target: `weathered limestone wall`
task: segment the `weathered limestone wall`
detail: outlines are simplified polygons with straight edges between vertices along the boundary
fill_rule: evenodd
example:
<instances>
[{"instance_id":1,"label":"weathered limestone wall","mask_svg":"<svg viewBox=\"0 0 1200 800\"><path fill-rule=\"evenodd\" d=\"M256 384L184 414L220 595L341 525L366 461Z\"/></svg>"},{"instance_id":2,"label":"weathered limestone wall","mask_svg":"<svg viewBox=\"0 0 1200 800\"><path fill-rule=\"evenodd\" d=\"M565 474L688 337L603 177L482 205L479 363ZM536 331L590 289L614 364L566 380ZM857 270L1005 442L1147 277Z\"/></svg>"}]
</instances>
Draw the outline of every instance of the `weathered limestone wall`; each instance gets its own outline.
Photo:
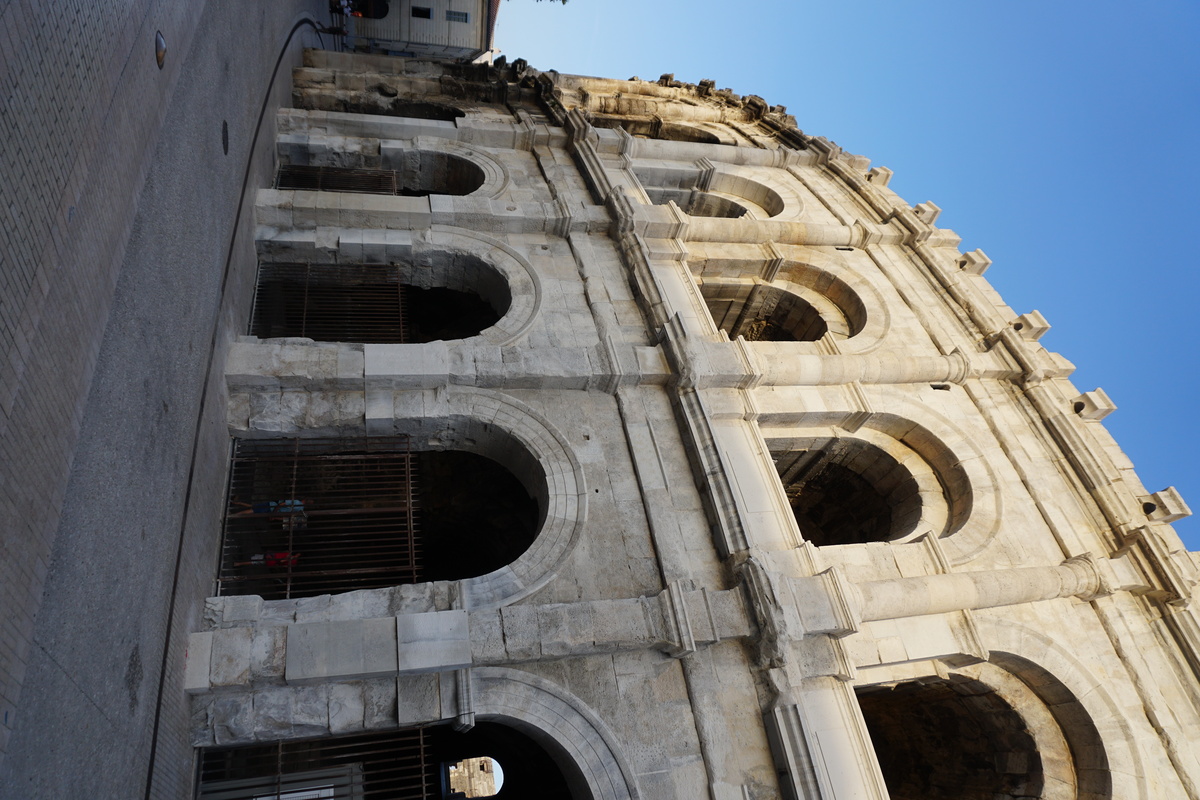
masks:
<instances>
[{"instance_id":1,"label":"weathered limestone wall","mask_svg":"<svg viewBox=\"0 0 1200 800\"><path fill-rule=\"evenodd\" d=\"M284 601L213 597L190 646L187 670L197 746L220 746L443 721L509 720L564 746L594 797L883 798L917 790L895 730L909 703L924 709L914 742L939 770L925 797L951 797L967 781L977 797L1198 798L1197 621L1190 603L1197 568L1167 524L1187 509L1173 492L1147 493L1098 421L1109 410L1102 392L1081 393L1069 383L1071 364L1037 344L1046 320L1006 308L982 277L988 257L959 251L955 233L936 228L936 205L908 206L885 187L891 173L798 132L784 110L713 87L538 74L520 64L495 70L313 52L297 75L297 106L280 113L279 161L400 170L387 153L449 153L478 165L486 179L469 194L396 197L263 189L257 200L261 260L402 265L403 274L432 285L468 285L466 255L508 283L513 304L496 325L470 338L406 346L241 338L226 360L230 432L239 437L412 434L415 449L469 449L547 476L541 500L549 510L529 551L504 568L475 578ZM718 301L739 317L786 294L826 324L812 342L731 340L712 310ZM461 110L445 120L346 112L372 93ZM940 719L959 726L991 708L996 723L959 742L934 737ZM673 132L668 122L712 132L717 142ZM686 213L695 211L739 205L740 218ZM996 751L996 764L977 769L978 754Z\"/></svg>"}]
</instances>

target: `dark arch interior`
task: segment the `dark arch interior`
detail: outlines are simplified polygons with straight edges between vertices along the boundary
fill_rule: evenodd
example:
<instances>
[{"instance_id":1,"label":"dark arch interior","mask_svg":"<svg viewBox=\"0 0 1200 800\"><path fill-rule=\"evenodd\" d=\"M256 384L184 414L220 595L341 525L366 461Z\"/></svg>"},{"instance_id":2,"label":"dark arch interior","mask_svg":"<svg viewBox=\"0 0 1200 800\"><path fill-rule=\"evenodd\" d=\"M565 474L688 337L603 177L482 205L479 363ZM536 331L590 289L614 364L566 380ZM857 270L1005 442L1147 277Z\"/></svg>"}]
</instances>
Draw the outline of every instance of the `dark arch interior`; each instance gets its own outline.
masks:
<instances>
[{"instance_id":1,"label":"dark arch interior","mask_svg":"<svg viewBox=\"0 0 1200 800\"><path fill-rule=\"evenodd\" d=\"M305 92L297 97L296 106L318 110L360 114L383 115L439 121L452 121L467 116L463 110L448 104L399 97L396 88L385 82L381 82L362 91L352 92Z\"/></svg>"},{"instance_id":2,"label":"dark arch interior","mask_svg":"<svg viewBox=\"0 0 1200 800\"><path fill-rule=\"evenodd\" d=\"M684 211L691 216L717 218L739 218L747 214L748 210L742 205L728 198L701 191L693 191L686 206L682 207Z\"/></svg>"},{"instance_id":3,"label":"dark arch interior","mask_svg":"<svg viewBox=\"0 0 1200 800\"><path fill-rule=\"evenodd\" d=\"M539 524L539 507L515 476L496 462L476 454L458 451L431 451L417 454L423 481L421 518L427 567L426 580L450 580L483 575L516 560L532 543Z\"/></svg>"},{"instance_id":4,"label":"dark arch interior","mask_svg":"<svg viewBox=\"0 0 1200 800\"><path fill-rule=\"evenodd\" d=\"M778 288L758 284L748 287L742 285L728 286L715 285L703 287L702 293L715 324L732 339L742 335L747 341L818 341L828 332L828 325L817 310L803 298Z\"/></svg>"},{"instance_id":5,"label":"dark arch interior","mask_svg":"<svg viewBox=\"0 0 1200 800\"><path fill-rule=\"evenodd\" d=\"M593 115L592 120L593 126L599 128L622 128L631 135L636 137L660 140L712 144L724 144L714 133L697 127L680 123L662 121L655 118L630 118L605 115Z\"/></svg>"},{"instance_id":6,"label":"dark arch interior","mask_svg":"<svg viewBox=\"0 0 1200 800\"><path fill-rule=\"evenodd\" d=\"M501 464L476 453L449 450L412 452L405 436L350 439L294 439L240 440L235 443L218 587L221 595L258 595L270 601L436 580L453 580L480 576L514 561L530 546L539 530L541 509L520 480Z\"/></svg>"},{"instance_id":7,"label":"dark arch interior","mask_svg":"<svg viewBox=\"0 0 1200 800\"><path fill-rule=\"evenodd\" d=\"M804 538L819 546L885 541L906 534L920 517L920 498L916 483L906 469L885 452L861 440L833 439L821 446L775 454L774 459L793 513Z\"/></svg>"},{"instance_id":8,"label":"dark arch interior","mask_svg":"<svg viewBox=\"0 0 1200 800\"><path fill-rule=\"evenodd\" d=\"M507 290L495 291L496 282L480 272L473 281L470 269L461 270L460 287L410 285L399 265L351 265L261 264L249 333L262 338L305 337L320 341L363 343L415 343L469 338L496 324L509 308L511 298Z\"/></svg>"},{"instance_id":9,"label":"dark arch interior","mask_svg":"<svg viewBox=\"0 0 1200 800\"><path fill-rule=\"evenodd\" d=\"M566 776L553 757L536 741L520 731L500 723L481 721L464 734L444 725L229 748L209 748L202 751L198 797L202 800L253 800L277 792L332 787L335 798L390 798L396 800L438 800L455 797L449 790L448 766L469 757L490 756L503 768L504 782L496 798L538 798L546 800L573 800Z\"/></svg>"},{"instance_id":10,"label":"dark arch interior","mask_svg":"<svg viewBox=\"0 0 1200 800\"><path fill-rule=\"evenodd\" d=\"M980 681L905 682L892 688L860 689L857 695L892 800L1027 800L1041 797L1044 781L1042 762L1034 741L1016 711Z\"/></svg>"},{"instance_id":11,"label":"dark arch interior","mask_svg":"<svg viewBox=\"0 0 1200 800\"><path fill-rule=\"evenodd\" d=\"M468 159L447 153L413 150L400 153L394 169L372 169L304 164L286 164L280 166L276 180L276 188L281 189L358 193L419 197L433 194L462 196L480 189L486 178L483 168Z\"/></svg>"}]
</instances>

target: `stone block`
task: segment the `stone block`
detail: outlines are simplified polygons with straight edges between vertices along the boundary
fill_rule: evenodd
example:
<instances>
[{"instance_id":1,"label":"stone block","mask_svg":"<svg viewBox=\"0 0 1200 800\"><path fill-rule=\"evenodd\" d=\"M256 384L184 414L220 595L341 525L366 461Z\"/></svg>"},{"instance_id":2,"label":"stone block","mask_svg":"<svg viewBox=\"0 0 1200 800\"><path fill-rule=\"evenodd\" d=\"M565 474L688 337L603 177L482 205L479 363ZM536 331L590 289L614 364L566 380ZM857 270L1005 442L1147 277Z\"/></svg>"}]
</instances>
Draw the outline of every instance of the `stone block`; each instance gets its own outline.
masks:
<instances>
[{"instance_id":1,"label":"stone block","mask_svg":"<svg viewBox=\"0 0 1200 800\"><path fill-rule=\"evenodd\" d=\"M393 726L397 718L397 694L396 681L391 679L376 679L363 682L363 699L364 711L363 720L364 728L371 730Z\"/></svg>"},{"instance_id":2,"label":"stone block","mask_svg":"<svg viewBox=\"0 0 1200 800\"><path fill-rule=\"evenodd\" d=\"M211 721L214 743L218 745L246 743L252 740L254 727L253 701L251 695L220 696L212 703L212 717Z\"/></svg>"},{"instance_id":3,"label":"stone block","mask_svg":"<svg viewBox=\"0 0 1200 800\"><path fill-rule=\"evenodd\" d=\"M442 719L442 704L440 682L438 674L422 674L424 675L401 676L396 682L396 720L401 726L425 723Z\"/></svg>"},{"instance_id":4,"label":"stone block","mask_svg":"<svg viewBox=\"0 0 1200 800\"><path fill-rule=\"evenodd\" d=\"M209 678L212 686L235 686L248 684L250 675L253 628L232 628L212 632L212 646Z\"/></svg>"},{"instance_id":5,"label":"stone block","mask_svg":"<svg viewBox=\"0 0 1200 800\"><path fill-rule=\"evenodd\" d=\"M1142 498L1143 509L1150 520L1158 522L1172 523L1189 516L1193 513L1175 487L1171 486Z\"/></svg>"},{"instance_id":6,"label":"stone block","mask_svg":"<svg viewBox=\"0 0 1200 800\"><path fill-rule=\"evenodd\" d=\"M287 626L286 679L288 683L299 683L338 678L363 678L394 675L397 669L395 628L391 618L312 623Z\"/></svg>"},{"instance_id":7,"label":"stone block","mask_svg":"<svg viewBox=\"0 0 1200 800\"><path fill-rule=\"evenodd\" d=\"M463 610L451 610L396 616L395 621L398 672L403 673L435 672L463 668L471 665L471 649L467 612Z\"/></svg>"},{"instance_id":8,"label":"stone block","mask_svg":"<svg viewBox=\"0 0 1200 800\"><path fill-rule=\"evenodd\" d=\"M1030 341L1037 341L1052 327L1041 313L1035 310L1016 318L1012 325L1021 337Z\"/></svg>"},{"instance_id":9,"label":"stone block","mask_svg":"<svg viewBox=\"0 0 1200 800\"><path fill-rule=\"evenodd\" d=\"M190 693L200 693L210 690L210 665L212 649L213 632L190 633L185 655L184 691Z\"/></svg>"},{"instance_id":10,"label":"stone block","mask_svg":"<svg viewBox=\"0 0 1200 800\"><path fill-rule=\"evenodd\" d=\"M1118 408L1115 404L1102 389L1098 388L1092 391L1083 393L1074 398L1072 402L1073 411L1084 420L1093 421L1100 421Z\"/></svg>"},{"instance_id":11,"label":"stone block","mask_svg":"<svg viewBox=\"0 0 1200 800\"><path fill-rule=\"evenodd\" d=\"M361 682L333 684L330 688L328 712L330 734L336 734L363 731L365 708Z\"/></svg>"}]
</instances>

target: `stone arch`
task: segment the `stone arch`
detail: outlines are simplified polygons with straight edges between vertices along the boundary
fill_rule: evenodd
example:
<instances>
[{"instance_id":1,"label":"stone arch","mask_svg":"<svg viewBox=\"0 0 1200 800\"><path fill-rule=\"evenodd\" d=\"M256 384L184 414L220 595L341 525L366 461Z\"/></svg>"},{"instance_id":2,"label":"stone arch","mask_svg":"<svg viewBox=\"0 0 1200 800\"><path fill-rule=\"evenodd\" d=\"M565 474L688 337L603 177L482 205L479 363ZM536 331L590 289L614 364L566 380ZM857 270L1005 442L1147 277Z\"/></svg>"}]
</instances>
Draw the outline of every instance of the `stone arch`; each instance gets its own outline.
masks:
<instances>
[{"instance_id":1,"label":"stone arch","mask_svg":"<svg viewBox=\"0 0 1200 800\"><path fill-rule=\"evenodd\" d=\"M889 435L912 449L934 470L951 501L947 528L938 534L943 537L947 556L955 564L966 563L978 555L992 542L1000 527L1003 505L998 480L979 443L978 436L970 435L928 405L913 397L912 392L904 387L877 385L864 388L869 400L879 397L878 407L892 409L895 413L874 413L864 425Z\"/></svg>"},{"instance_id":2,"label":"stone arch","mask_svg":"<svg viewBox=\"0 0 1200 800\"><path fill-rule=\"evenodd\" d=\"M622 129L631 136L656 140L708 144L736 145L736 142L726 129L703 122L682 123L653 117L624 117L601 114L593 114L590 121L594 127L604 129Z\"/></svg>"},{"instance_id":3,"label":"stone arch","mask_svg":"<svg viewBox=\"0 0 1200 800\"><path fill-rule=\"evenodd\" d=\"M599 717L578 698L546 680L529 673L509 668L487 667L472 670L474 711L479 719L501 721L520 730L560 757L559 766L573 773L567 777L581 800L636 800L639 796L635 776L623 755L616 736Z\"/></svg>"},{"instance_id":4,"label":"stone arch","mask_svg":"<svg viewBox=\"0 0 1200 800\"><path fill-rule=\"evenodd\" d=\"M837 341L837 352L847 354L868 352L880 345L891 326L891 316L888 307L876 287L838 257L805 247L804 260L788 259L781 264L772 281L762 279L763 260L751 262L744 258L705 261L692 271L706 300L713 297L734 304L744 301L757 285L769 286L798 296L814 308L829 327L831 338ZM718 308L721 314L729 313L727 308ZM713 319L717 327L721 327L721 320Z\"/></svg>"},{"instance_id":5,"label":"stone arch","mask_svg":"<svg viewBox=\"0 0 1200 800\"><path fill-rule=\"evenodd\" d=\"M860 352L881 340L890 327L891 320L887 305L873 285L843 263L828 263L823 265L806 261L788 260L781 266L774 283L783 287L794 285L808 292L819 293L837 308L845 318L847 331L844 339L853 339L855 343L853 350ZM844 353L848 347L839 347Z\"/></svg>"},{"instance_id":6,"label":"stone arch","mask_svg":"<svg viewBox=\"0 0 1200 800\"><path fill-rule=\"evenodd\" d=\"M547 584L576 545L587 515L587 492L583 470L563 435L549 421L520 401L495 391L471 387L449 386L435 394L418 391L391 391L391 412L387 418L366 420L371 436L407 435L413 450L456 450L477 454L500 464L518 480L538 505L538 521L532 542L514 561L482 575L457 580L465 600L471 609L494 608L520 600ZM303 404L288 406L274 423L294 437L362 436L362 427L346 427L338 415L344 413L340 392L305 392ZM246 438L271 438L256 431L245 431ZM387 394L375 393L373 403L386 402ZM364 590L385 597L390 588Z\"/></svg>"},{"instance_id":7,"label":"stone arch","mask_svg":"<svg viewBox=\"0 0 1200 800\"><path fill-rule=\"evenodd\" d=\"M477 338L483 344L505 346L514 342L524 335L537 317L542 303L542 289L540 279L528 261L515 249L503 242L481 233L447 226L436 226L429 230L413 235L412 256L415 263L437 270L444 268L450 273L454 272L454 263L458 256L472 257L488 264L504 281L505 287L494 287L496 292L507 292L508 310L495 325L481 332Z\"/></svg>"},{"instance_id":8,"label":"stone arch","mask_svg":"<svg viewBox=\"0 0 1200 800\"><path fill-rule=\"evenodd\" d=\"M700 277L698 283L715 325L733 338L741 334L749 341L789 341L788 337L774 338L744 332L747 327L761 321L787 330L795 342L816 341L826 337L839 343L862 334L869 327L875 334L887 322L870 313L861 295L841 278L802 267L786 271L789 279L781 278L768 282L758 277Z\"/></svg>"},{"instance_id":9,"label":"stone arch","mask_svg":"<svg viewBox=\"0 0 1200 800\"><path fill-rule=\"evenodd\" d=\"M976 614L975 620L983 642L990 650L989 660L1021 680L1045 705L1060 727L1076 761L1080 798L1150 800L1150 788L1133 724L1121 711L1123 705L1114 694L1111 681L1096 674L1068 647L1021 623L987 614Z\"/></svg>"},{"instance_id":10,"label":"stone arch","mask_svg":"<svg viewBox=\"0 0 1200 800\"><path fill-rule=\"evenodd\" d=\"M452 170L446 177L453 182L468 181L477 187L468 192L451 192L476 197L495 197L509 187L510 179L507 169L496 159L480 148L450 139L430 136L419 136L407 141L384 140L380 142L380 160L383 168L395 170L402 174L412 173L420 176L427 173L436 177L441 169Z\"/></svg>"},{"instance_id":11,"label":"stone arch","mask_svg":"<svg viewBox=\"0 0 1200 800\"><path fill-rule=\"evenodd\" d=\"M703 202L714 203L719 199L745 210L745 216L756 219L780 218L785 219L799 218L803 212L803 200L787 173L767 168L745 167L703 160L694 163L635 160L631 169L653 204L674 202L686 213L692 214L691 209L704 210ZM730 216L709 214L694 214L698 216Z\"/></svg>"},{"instance_id":12,"label":"stone arch","mask_svg":"<svg viewBox=\"0 0 1200 800\"><path fill-rule=\"evenodd\" d=\"M831 436L828 428L763 428L762 433L803 538L819 546L854 544L883 541L904 541L930 530L940 534L947 530L961 500L948 495L937 472L917 453L901 441L871 428L861 428L851 435Z\"/></svg>"},{"instance_id":13,"label":"stone arch","mask_svg":"<svg viewBox=\"0 0 1200 800\"><path fill-rule=\"evenodd\" d=\"M438 695L438 675L407 675L399 678L400 692L395 678L302 686L265 686L248 693L210 694L203 715L196 719L193 740L198 747L222 747L321 739L349 732L366 734L411 731L452 722L441 702L427 700ZM465 675L470 687L469 708L478 723L495 723L515 730L545 751L566 780L573 800L637 800L640 796L636 777L615 734L591 708L564 688L531 673L507 667L475 667ZM362 707L392 695L392 711L363 720ZM303 707L308 714L304 724L294 719L292 709ZM357 719L346 725L347 709L359 708Z\"/></svg>"},{"instance_id":14,"label":"stone arch","mask_svg":"<svg viewBox=\"0 0 1200 800\"><path fill-rule=\"evenodd\" d=\"M566 440L549 421L520 401L497 392L471 387L450 387L433 399L411 396L397 399L395 430L423 440L422 447L464 450L488 457L509 469L525 486L540 506L540 524L533 542L515 561L484 575L459 581L471 609L491 608L521 600L546 584L577 543L587 512L587 493L583 470ZM402 407L409 398L421 406L421 414L405 415Z\"/></svg>"},{"instance_id":15,"label":"stone arch","mask_svg":"<svg viewBox=\"0 0 1200 800\"><path fill-rule=\"evenodd\" d=\"M715 280L702 282L700 290L715 324L732 339L742 336L748 341L799 342L819 341L828 334L833 338L845 338L850 328L840 309L821 295L798 287L799 291L786 289L759 281L749 282Z\"/></svg>"},{"instance_id":16,"label":"stone arch","mask_svg":"<svg viewBox=\"0 0 1200 800\"><path fill-rule=\"evenodd\" d=\"M733 198L752 209L761 209L761 218L798 218L803 212L803 202L799 193L784 177L787 173L775 174L776 170L718 164L707 182L706 189L712 193Z\"/></svg>"},{"instance_id":17,"label":"stone arch","mask_svg":"<svg viewBox=\"0 0 1200 800\"><path fill-rule=\"evenodd\" d=\"M1072 746L1067 735L1078 737L1079 720L1066 731L1044 699L1005 665L984 663L900 683L860 684L856 693L891 796L899 800L1038 798L1042 800L1111 799L1108 783L1086 767L1090 749L1098 743L1098 736L1086 737Z\"/></svg>"},{"instance_id":18,"label":"stone arch","mask_svg":"<svg viewBox=\"0 0 1200 800\"><path fill-rule=\"evenodd\" d=\"M404 281L423 288L440 287L475 292L495 309L505 308L499 320L473 337L472 341L495 346L509 345L524 335L538 315L542 302L542 287L537 273L521 253L503 242L480 233L450 226L436 226L428 230L408 232L389 232L382 238L377 231L342 229L337 250L318 248L314 230L292 231L287 238L258 242L262 263L349 264L390 264L402 269ZM363 243L368 236L376 241L371 246Z\"/></svg>"}]
</instances>

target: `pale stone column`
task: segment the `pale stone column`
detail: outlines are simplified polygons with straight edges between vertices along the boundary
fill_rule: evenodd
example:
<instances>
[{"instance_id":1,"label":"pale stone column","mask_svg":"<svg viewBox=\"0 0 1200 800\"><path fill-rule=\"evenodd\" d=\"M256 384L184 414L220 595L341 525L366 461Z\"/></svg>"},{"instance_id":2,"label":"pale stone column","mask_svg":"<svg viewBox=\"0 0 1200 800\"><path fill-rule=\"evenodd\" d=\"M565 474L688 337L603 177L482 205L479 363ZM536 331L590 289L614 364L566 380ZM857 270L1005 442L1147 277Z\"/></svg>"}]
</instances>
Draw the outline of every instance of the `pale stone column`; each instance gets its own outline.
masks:
<instances>
[{"instance_id":1,"label":"pale stone column","mask_svg":"<svg viewBox=\"0 0 1200 800\"><path fill-rule=\"evenodd\" d=\"M956 352L946 356L902 356L885 353L875 353L860 355L832 355L798 354L772 361L770 370L763 370L759 385L776 386L842 385L852 383L884 384L961 382L969 374L970 364L966 357Z\"/></svg>"},{"instance_id":2,"label":"pale stone column","mask_svg":"<svg viewBox=\"0 0 1200 800\"><path fill-rule=\"evenodd\" d=\"M915 577L866 582L854 585L860 601L861 621L881 620L1014 605L1072 596L1090 599L1103 593L1102 580L1091 557L1075 557L1058 566L1034 567Z\"/></svg>"}]
</instances>

